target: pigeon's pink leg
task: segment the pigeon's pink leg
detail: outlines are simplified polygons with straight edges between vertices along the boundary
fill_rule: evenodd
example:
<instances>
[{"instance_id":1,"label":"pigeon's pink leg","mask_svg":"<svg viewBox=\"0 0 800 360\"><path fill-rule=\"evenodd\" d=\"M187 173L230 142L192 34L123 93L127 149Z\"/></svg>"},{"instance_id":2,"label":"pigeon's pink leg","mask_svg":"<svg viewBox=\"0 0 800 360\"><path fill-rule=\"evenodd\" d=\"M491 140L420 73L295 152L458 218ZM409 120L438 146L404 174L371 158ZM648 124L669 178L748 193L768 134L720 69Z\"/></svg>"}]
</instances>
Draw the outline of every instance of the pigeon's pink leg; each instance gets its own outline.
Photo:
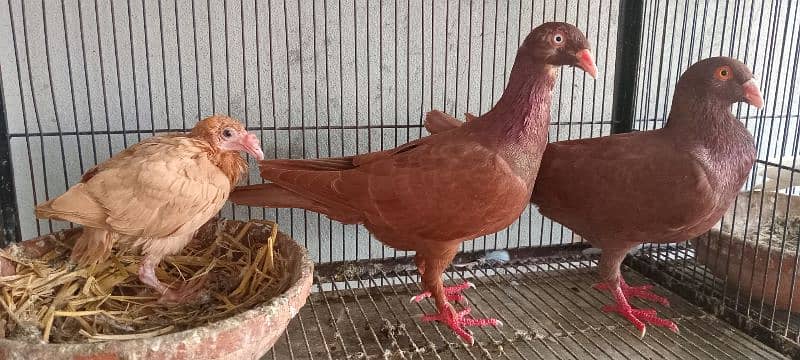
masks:
<instances>
[{"instance_id":1,"label":"pigeon's pink leg","mask_svg":"<svg viewBox=\"0 0 800 360\"><path fill-rule=\"evenodd\" d=\"M170 288L159 281L155 274L155 268L161 259L149 255L145 257L138 270L139 279L145 284L158 291L161 295L158 302L165 303L181 303L189 300L201 290L205 284L206 276L200 279L186 284L178 289L174 289Z\"/></svg>"},{"instance_id":2,"label":"pigeon's pink leg","mask_svg":"<svg viewBox=\"0 0 800 360\"><path fill-rule=\"evenodd\" d=\"M418 264L423 263L424 267L422 279L423 288L428 291L414 298L421 298L430 297L434 299L438 313L422 316L422 321L439 321L450 327L461 340L471 345L475 342L472 334L464 327L471 326L502 326L501 322L495 319L476 319L469 316L471 309L467 308L458 313L446 299L456 294L462 297L459 292L474 285L468 282L448 288L443 288L442 273L452 260L457 250L456 246L435 252L436 256L422 258L420 253L417 254Z\"/></svg>"},{"instance_id":3,"label":"pigeon's pink leg","mask_svg":"<svg viewBox=\"0 0 800 360\"><path fill-rule=\"evenodd\" d=\"M638 298L655 302L668 307L670 304L668 299L653 292L652 293L653 285L629 286L620 275L620 287L626 298ZM607 291L611 291L612 286L607 283L599 283L594 286L596 290Z\"/></svg>"},{"instance_id":4,"label":"pigeon's pink leg","mask_svg":"<svg viewBox=\"0 0 800 360\"><path fill-rule=\"evenodd\" d=\"M470 317L471 307L457 312L450 303L446 303L443 309L436 314L430 314L422 316L422 321L430 322L431 321L438 321L445 324L452 329L458 337L467 344L474 345L474 339L470 331L464 328L468 326L502 326L502 322L493 318L477 319Z\"/></svg>"},{"instance_id":5,"label":"pigeon's pink leg","mask_svg":"<svg viewBox=\"0 0 800 360\"><path fill-rule=\"evenodd\" d=\"M611 291L615 301L616 305L606 305L601 310L605 312L615 312L623 316L637 328L640 333L640 337L644 337L646 330L646 324L651 324L657 326L665 327L677 333L678 329L677 325L671 321L663 318L658 317L656 310L652 309L635 309L631 307L621 287L619 286L614 286Z\"/></svg>"},{"instance_id":6,"label":"pigeon's pink leg","mask_svg":"<svg viewBox=\"0 0 800 360\"><path fill-rule=\"evenodd\" d=\"M646 324L665 327L677 333L679 329L672 321L658 317L656 310L652 309L635 309L630 306L628 297L638 297L659 302L663 304L669 304L666 299L652 293L652 286L631 287L626 284L620 272L620 266L629 248L622 247L616 248L604 249L599 262L599 274L602 281L594 287L600 290L610 290L616 304L604 306L602 310L606 312L616 312L633 324L639 331L642 338L646 333Z\"/></svg>"},{"instance_id":7,"label":"pigeon's pink leg","mask_svg":"<svg viewBox=\"0 0 800 360\"><path fill-rule=\"evenodd\" d=\"M462 303L466 298L460 293L464 290L468 288L475 288L474 284L468 281L461 284L448 287L444 287L444 291L445 297L448 301L454 301L460 303ZM419 302L427 298L431 297L431 293L428 290L411 298L411 302Z\"/></svg>"}]
</instances>

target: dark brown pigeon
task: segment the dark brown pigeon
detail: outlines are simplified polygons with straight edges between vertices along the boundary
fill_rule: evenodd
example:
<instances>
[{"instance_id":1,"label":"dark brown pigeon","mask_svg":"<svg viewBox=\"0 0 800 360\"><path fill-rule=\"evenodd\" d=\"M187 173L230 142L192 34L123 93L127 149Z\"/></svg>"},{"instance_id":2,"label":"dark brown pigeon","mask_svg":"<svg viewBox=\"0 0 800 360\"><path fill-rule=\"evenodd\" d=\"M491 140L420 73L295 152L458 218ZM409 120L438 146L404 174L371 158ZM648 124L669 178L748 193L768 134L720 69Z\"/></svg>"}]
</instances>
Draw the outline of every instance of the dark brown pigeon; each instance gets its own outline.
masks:
<instances>
[{"instance_id":1,"label":"dark brown pigeon","mask_svg":"<svg viewBox=\"0 0 800 360\"><path fill-rule=\"evenodd\" d=\"M593 75L596 71L585 36L574 26L564 23L546 23L532 30L518 51L508 84L501 98L491 111L457 130L417 140L390 150L340 158L297 160L270 160L261 162L261 176L272 183L239 187L231 196L232 201L239 204L271 207L302 208L322 213L337 221L363 224L383 243L397 249L413 251L426 292L411 299L417 301L433 296L439 313L425 316L426 321L438 320L446 324L464 341L471 344L474 339L464 326L499 325L496 319L474 319L469 316L470 309L456 311L448 301L462 299L460 291L472 286L468 283L444 289L441 275L453 258L461 242L501 230L517 219L528 203L546 142L552 92L558 67L564 65L578 66Z\"/></svg>"},{"instance_id":2,"label":"dark brown pigeon","mask_svg":"<svg viewBox=\"0 0 800 360\"><path fill-rule=\"evenodd\" d=\"M668 305L667 299L651 292L651 285L635 287L626 284L620 273L620 266L627 252L640 243L669 243L685 241L704 233L720 220L743 186L754 163L756 154L752 134L729 112L732 104L743 101L759 108L764 104L760 92L748 67L733 58L717 57L697 62L683 74L676 87L671 112L663 129L552 143L546 147L532 199L544 215L568 227L602 250L599 270L601 282L594 287L612 292L616 304L603 307L604 311L619 313L635 325L643 337L648 324L666 327L677 332L677 326L671 321L661 318L651 309L633 309L627 299L637 297ZM439 113L428 113L425 126L434 133L445 134L462 123Z\"/></svg>"}]
</instances>

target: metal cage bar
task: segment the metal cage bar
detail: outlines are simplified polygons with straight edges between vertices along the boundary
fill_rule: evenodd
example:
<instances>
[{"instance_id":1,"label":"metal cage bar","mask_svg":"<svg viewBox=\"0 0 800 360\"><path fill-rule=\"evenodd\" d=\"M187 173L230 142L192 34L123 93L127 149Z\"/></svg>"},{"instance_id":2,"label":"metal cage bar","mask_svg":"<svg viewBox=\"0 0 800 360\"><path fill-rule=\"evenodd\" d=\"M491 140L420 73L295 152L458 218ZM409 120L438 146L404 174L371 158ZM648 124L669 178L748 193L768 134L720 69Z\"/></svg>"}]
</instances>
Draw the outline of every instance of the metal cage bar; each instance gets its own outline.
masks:
<instances>
[{"instance_id":1,"label":"metal cage bar","mask_svg":"<svg viewBox=\"0 0 800 360\"><path fill-rule=\"evenodd\" d=\"M612 133L625 133L633 130L636 105L636 92L639 76L638 72L629 70L639 68L644 14L644 5L642 1L634 0L620 0L620 8L618 20L618 24L615 73L612 112Z\"/></svg>"},{"instance_id":2,"label":"metal cage bar","mask_svg":"<svg viewBox=\"0 0 800 360\"><path fill-rule=\"evenodd\" d=\"M20 235L19 218L17 213L18 209L14 184L13 166L10 149L10 139L8 128L6 110L3 91L2 73L0 75L0 221L2 224L0 231L0 247L4 247L9 244L20 240Z\"/></svg>"}]
</instances>

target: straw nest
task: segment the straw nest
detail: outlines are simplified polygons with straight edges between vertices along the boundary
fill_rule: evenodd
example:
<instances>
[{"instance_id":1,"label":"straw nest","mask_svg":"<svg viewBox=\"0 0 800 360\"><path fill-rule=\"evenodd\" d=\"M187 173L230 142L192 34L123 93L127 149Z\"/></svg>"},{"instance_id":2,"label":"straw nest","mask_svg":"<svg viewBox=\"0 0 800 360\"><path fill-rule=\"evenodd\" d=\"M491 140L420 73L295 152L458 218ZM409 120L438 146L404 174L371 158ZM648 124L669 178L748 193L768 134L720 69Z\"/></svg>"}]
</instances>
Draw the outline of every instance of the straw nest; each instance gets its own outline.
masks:
<instances>
[{"instance_id":1,"label":"straw nest","mask_svg":"<svg viewBox=\"0 0 800 360\"><path fill-rule=\"evenodd\" d=\"M88 267L79 267L68 260L71 246L81 231L75 229L47 235L43 251L33 256L22 245L0 250L0 263L14 268L13 275L0 277L0 337L32 342L73 343L147 338L204 325L240 313L285 291L290 285L291 277L287 270L289 262L273 250L278 228L276 223L264 221L239 222L214 219L199 230L195 238L180 254L165 258L156 270L157 277L164 283L176 285L205 278L203 290L192 300L182 305L157 303L158 294L138 281L137 272L142 256L128 253L116 253L102 263Z\"/></svg>"}]
</instances>

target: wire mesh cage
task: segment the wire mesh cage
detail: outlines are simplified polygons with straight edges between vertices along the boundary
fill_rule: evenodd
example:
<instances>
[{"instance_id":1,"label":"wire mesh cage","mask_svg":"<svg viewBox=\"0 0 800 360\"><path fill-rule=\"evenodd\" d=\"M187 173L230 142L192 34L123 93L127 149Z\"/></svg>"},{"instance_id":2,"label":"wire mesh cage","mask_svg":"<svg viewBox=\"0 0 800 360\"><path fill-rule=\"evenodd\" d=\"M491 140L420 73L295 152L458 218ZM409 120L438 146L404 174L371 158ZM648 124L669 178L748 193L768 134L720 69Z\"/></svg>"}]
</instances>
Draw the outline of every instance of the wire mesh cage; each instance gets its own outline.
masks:
<instances>
[{"instance_id":1,"label":"wire mesh cage","mask_svg":"<svg viewBox=\"0 0 800 360\"><path fill-rule=\"evenodd\" d=\"M733 110L756 138L758 163L743 191L758 201L757 208L784 193L792 204L792 186L758 189L769 181L794 185L800 134L797 66L800 55L800 13L793 1L702 1L698 0L592 1L473 1L385 0L374 1L210 0L109 1L89 0L9 0L0 6L0 98L0 196L3 224L0 246L72 226L34 218L34 205L64 192L89 168L150 135L191 128L202 117L219 112L240 119L259 136L267 158L312 158L342 156L387 149L427 135L422 123L425 112L435 108L451 114L486 113L503 92L518 47L531 28L546 21L565 21L577 25L592 43L600 75L595 81L569 68L560 70L553 97L549 135L550 142L663 127L677 78L690 64L708 56L727 55L747 63L761 83L766 106L759 111L740 105ZM364 270L343 278L323 273L346 261L369 260L373 263L405 264L413 253L391 249L374 239L363 227L340 224L315 213L298 210L269 210L228 205L221 215L235 219L264 218L276 221L323 266L316 285L319 294L271 356L336 358L359 354L383 353L396 347L418 352L439 338L400 318L413 309L383 315L374 301L393 303L399 279L419 279L415 272ZM647 245L625 263L706 310L722 317L784 352L795 351L800 343L800 320L790 311L776 309L778 295L757 299L740 288L731 290L728 268L745 265L729 261L720 274L698 259L697 244L688 242L668 245ZM673 349L666 333L653 344L606 352L600 342L614 343L625 340L617 335L592 342L601 352L575 345L599 333L611 318L584 321L580 327L563 328L572 318L547 319L561 329L536 329L523 321L510 321L513 330L547 333L542 339L502 331L488 337L515 345L512 356L485 343L480 350L454 350L449 344L432 352L440 357L514 356L615 358L619 356L648 357L667 352L675 356L743 358L778 355L733 334L716 343L705 340L719 325L699 315L676 314L701 323L680 338L701 350ZM540 278L538 272L563 271L570 276L597 265L596 259L578 252L589 245L568 229L544 217L531 204L509 229L461 244L465 262L486 250L511 249L525 258L523 265L481 269L488 280L500 275L499 284ZM330 294L342 291L357 301L381 286L390 286L367 300L388 323L403 323L405 335L380 336L368 319L366 333L349 318L358 346L328 335L320 323L322 305L335 325ZM732 235L738 227L773 225L778 217L774 211L740 224L741 213L726 217L719 227ZM527 309L519 294L503 290L490 296L515 298L513 316L547 316L547 310ZM767 252L779 251L779 261L797 256L797 247L768 235ZM316 355L307 341L316 327L326 346L340 344L339 350ZM569 278L550 290L565 291L586 281ZM558 293L531 306L563 306ZM781 281L768 282L764 274L763 287L776 294ZM781 266L778 277L796 277L797 260L786 274ZM542 253L550 255L547 266L532 265ZM251 170L247 183L262 182L256 171ZM746 344L746 350L728 351L731 344ZM457 270L449 277L480 276ZM575 306L598 299L587 294ZM687 302L687 311L701 311ZM547 345L554 339L567 345ZM416 356L400 351L400 358Z\"/></svg>"}]
</instances>

